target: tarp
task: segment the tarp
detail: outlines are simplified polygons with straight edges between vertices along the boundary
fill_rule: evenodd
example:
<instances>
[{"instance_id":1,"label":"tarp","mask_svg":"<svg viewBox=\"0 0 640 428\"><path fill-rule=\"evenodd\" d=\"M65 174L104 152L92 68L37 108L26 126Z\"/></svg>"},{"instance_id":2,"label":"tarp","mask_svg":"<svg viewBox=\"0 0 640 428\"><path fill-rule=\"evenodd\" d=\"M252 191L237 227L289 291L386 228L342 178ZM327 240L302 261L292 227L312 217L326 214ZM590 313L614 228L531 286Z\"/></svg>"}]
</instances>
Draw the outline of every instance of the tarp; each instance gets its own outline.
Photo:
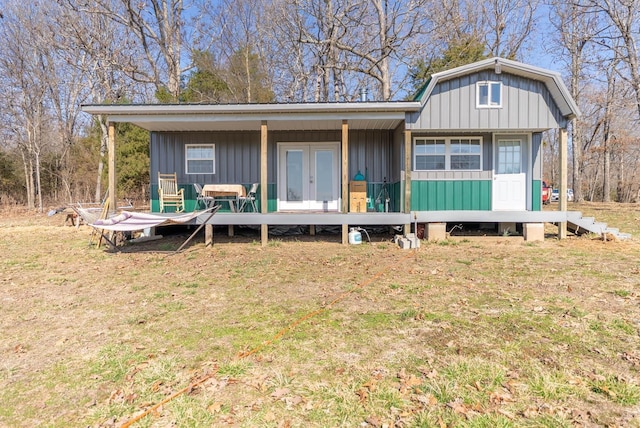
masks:
<instances>
[{"instance_id":1,"label":"tarp","mask_svg":"<svg viewBox=\"0 0 640 428\"><path fill-rule=\"evenodd\" d=\"M90 224L93 228L114 231L135 231L160 226L175 224L185 224L200 215L211 211L212 209L197 211L169 217L155 214L135 212L124 211L113 217L106 219L99 219Z\"/></svg>"}]
</instances>

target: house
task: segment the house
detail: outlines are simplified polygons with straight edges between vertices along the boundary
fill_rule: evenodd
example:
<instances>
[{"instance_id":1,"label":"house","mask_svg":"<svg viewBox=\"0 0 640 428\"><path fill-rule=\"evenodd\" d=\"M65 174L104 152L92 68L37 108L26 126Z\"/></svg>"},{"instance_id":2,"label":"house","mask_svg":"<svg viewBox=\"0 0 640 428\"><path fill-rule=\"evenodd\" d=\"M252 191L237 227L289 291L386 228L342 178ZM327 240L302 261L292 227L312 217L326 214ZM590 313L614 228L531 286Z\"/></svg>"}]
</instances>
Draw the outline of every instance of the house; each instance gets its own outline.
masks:
<instances>
[{"instance_id":1,"label":"house","mask_svg":"<svg viewBox=\"0 0 640 428\"><path fill-rule=\"evenodd\" d=\"M263 244L267 242L269 225L329 225L341 225L345 244L350 226L402 225L407 233L419 223L425 223L427 237L443 237L447 223L483 222L500 223L502 230L522 224L525 239L540 239L544 222L559 223L559 237L566 236L566 201L560 201L559 211L542 211L541 196L542 168L542 132L558 128L560 137L560 193L567 192L567 124L580 112L558 73L502 58L493 58L434 74L415 101L217 105L190 104L156 105L83 105L84 112L109 116L110 154L116 144L113 123L130 122L151 132L151 211L158 211L157 173L176 172L179 186L185 189L187 211L195 207L196 195L192 184L259 184L257 198L258 212L219 212L209 220L215 225L260 225ZM109 187L114 190L116 181L115 160L110 156Z\"/></svg>"}]
</instances>

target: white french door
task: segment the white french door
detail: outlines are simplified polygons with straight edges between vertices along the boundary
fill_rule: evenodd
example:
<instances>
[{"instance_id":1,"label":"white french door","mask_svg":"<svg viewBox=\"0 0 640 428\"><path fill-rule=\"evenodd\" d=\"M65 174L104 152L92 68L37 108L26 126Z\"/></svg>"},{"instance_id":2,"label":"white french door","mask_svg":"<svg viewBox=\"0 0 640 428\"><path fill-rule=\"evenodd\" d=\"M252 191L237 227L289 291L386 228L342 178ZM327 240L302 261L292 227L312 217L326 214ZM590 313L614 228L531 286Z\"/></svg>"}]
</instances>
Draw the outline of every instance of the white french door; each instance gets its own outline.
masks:
<instances>
[{"instance_id":1,"label":"white french door","mask_svg":"<svg viewBox=\"0 0 640 428\"><path fill-rule=\"evenodd\" d=\"M527 147L526 142L521 139L513 138L515 139L498 139L495 143L494 149L495 157L494 179L492 192L493 196L493 210L526 210L526 161L527 157L525 151Z\"/></svg>"},{"instance_id":2,"label":"white french door","mask_svg":"<svg viewBox=\"0 0 640 428\"><path fill-rule=\"evenodd\" d=\"M339 143L308 144L296 143L278 143L278 210L306 210L337 211L339 207Z\"/></svg>"}]
</instances>

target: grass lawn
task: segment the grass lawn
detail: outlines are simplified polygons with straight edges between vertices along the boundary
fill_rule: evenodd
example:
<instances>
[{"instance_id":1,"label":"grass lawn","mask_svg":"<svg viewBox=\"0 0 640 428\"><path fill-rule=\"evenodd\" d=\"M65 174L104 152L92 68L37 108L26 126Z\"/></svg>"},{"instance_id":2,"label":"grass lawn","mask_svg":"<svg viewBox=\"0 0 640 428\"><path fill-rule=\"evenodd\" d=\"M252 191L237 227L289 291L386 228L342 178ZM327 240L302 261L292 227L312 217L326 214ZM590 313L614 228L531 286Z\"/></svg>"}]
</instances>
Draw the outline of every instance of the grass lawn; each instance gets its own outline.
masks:
<instances>
[{"instance_id":1,"label":"grass lawn","mask_svg":"<svg viewBox=\"0 0 640 428\"><path fill-rule=\"evenodd\" d=\"M334 239L272 238L264 249L255 238L220 239L213 248L206 248L199 237L180 255L144 252L145 246L128 245L118 254L88 245L90 229L63 226L63 217L5 212L0 222L0 426L121 426L180 391L184 391L131 425L136 427L201 426L276 427L497 427L640 426L640 212L637 205L570 204L569 209L577 209L634 236L631 240L605 242L594 236L573 237L560 241L550 236L543 242L525 243L521 237L459 237L436 243L423 243L419 251L401 250L386 236L358 246L341 245ZM144 244L156 248L178 248L180 236Z\"/></svg>"}]
</instances>

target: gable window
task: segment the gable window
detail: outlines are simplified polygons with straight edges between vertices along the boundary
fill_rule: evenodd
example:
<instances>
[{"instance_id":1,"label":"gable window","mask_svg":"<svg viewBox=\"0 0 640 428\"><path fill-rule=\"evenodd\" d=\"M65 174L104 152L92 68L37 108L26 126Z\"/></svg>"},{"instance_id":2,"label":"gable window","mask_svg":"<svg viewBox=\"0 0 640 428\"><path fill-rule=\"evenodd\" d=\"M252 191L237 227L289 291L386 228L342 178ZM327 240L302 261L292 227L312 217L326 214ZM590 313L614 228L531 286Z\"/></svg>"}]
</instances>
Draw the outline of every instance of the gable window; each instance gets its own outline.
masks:
<instances>
[{"instance_id":1,"label":"gable window","mask_svg":"<svg viewBox=\"0 0 640 428\"><path fill-rule=\"evenodd\" d=\"M495 82L486 81L476 83L477 101L477 108L499 108L502 104L502 82Z\"/></svg>"},{"instance_id":2,"label":"gable window","mask_svg":"<svg viewBox=\"0 0 640 428\"><path fill-rule=\"evenodd\" d=\"M215 174L215 144L201 144L195 145L187 144L185 149L186 169L186 174Z\"/></svg>"},{"instance_id":3,"label":"gable window","mask_svg":"<svg viewBox=\"0 0 640 428\"><path fill-rule=\"evenodd\" d=\"M416 138L414 141L414 170L424 170L481 170L482 166L482 141L480 137L452 137L448 138Z\"/></svg>"}]
</instances>

